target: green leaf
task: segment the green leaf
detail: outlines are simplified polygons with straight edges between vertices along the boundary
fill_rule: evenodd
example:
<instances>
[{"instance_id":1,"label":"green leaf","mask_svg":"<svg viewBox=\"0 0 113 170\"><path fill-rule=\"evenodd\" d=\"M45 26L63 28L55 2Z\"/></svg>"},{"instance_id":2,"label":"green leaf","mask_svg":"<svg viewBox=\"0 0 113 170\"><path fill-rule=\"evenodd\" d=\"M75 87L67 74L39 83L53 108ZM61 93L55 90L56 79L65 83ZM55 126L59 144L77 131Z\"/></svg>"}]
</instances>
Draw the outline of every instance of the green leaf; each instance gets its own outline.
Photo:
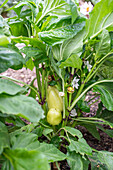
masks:
<instances>
[{"instance_id":1,"label":"green leaf","mask_svg":"<svg viewBox=\"0 0 113 170\"><path fill-rule=\"evenodd\" d=\"M83 100L86 100L84 99L80 99L77 103L78 107L84 112L90 113L88 112L90 112L90 108L87 102Z\"/></svg>"},{"instance_id":2,"label":"green leaf","mask_svg":"<svg viewBox=\"0 0 113 170\"><path fill-rule=\"evenodd\" d=\"M29 58L41 55L41 56L45 53L43 51L38 48L29 46L25 47L23 47L20 51L26 55L27 57L28 58Z\"/></svg>"},{"instance_id":3,"label":"green leaf","mask_svg":"<svg viewBox=\"0 0 113 170\"><path fill-rule=\"evenodd\" d=\"M83 125L91 134L93 136L99 140L100 140L100 136L98 131L97 130L96 125L92 123L93 124L87 123L89 124L85 123L81 124L83 123L80 124Z\"/></svg>"},{"instance_id":4,"label":"green leaf","mask_svg":"<svg viewBox=\"0 0 113 170\"><path fill-rule=\"evenodd\" d=\"M72 23L74 23L74 22L77 18L79 16L77 6L79 3L79 2L75 0L75 1L70 0L66 0L66 1L70 6L71 13L72 17Z\"/></svg>"},{"instance_id":5,"label":"green leaf","mask_svg":"<svg viewBox=\"0 0 113 170\"><path fill-rule=\"evenodd\" d=\"M111 42L111 47L113 50L113 31L108 34L110 34Z\"/></svg>"},{"instance_id":6,"label":"green leaf","mask_svg":"<svg viewBox=\"0 0 113 170\"><path fill-rule=\"evenodd\" d=\"M68 150L67 155L67 161L71 169L72 170L79 170L77 169L82 170L87 170L88 168L89 162L85 157L85 160L83 159L81 155L75 152L76 151L70 152Z\"/></svg>"},{"instance_id":7,"label":"green leaf","mask_svg":"<svg viewBox=\"0 0 113 170\"><path fill-rule=\"evenodd\" d=\"M54 45L61 43L65 40L72 38L79 32L82 30L85 25L85 21L81 21L83 22L79 22L72 25L66 26L64 26L60 28L54 29L49 31L39 32L38 34L40 39L46 43L53 46Z\"/></svg>"},{"instance_id":8,"label":"green leaf","mask_svg":"<svg viewBox=\"0 0 113 170\"><path fill-rule=\"evenodd\" d=\"M5 169L10 170L14 170L14 168L12 166L10 161L8 160L6 160L2 165L2 170L7 170Z\"/></svg>"},{"instance_id":9,"label":"green leaf","mask_svg":"<svg viewBox=\"0 0 113 170\"><path fill-rule=\"evenodd\" d=\"M41 119L44 118L44 114L43 114L44 112L41 107L38 103L38 102L34 101L36 100L30 97L28 97L24 95L11 96L5 95L0 95L0 109L2 113L4 113L16 115L20 116L32 122L37 122Z\"/></svg>"},{"instance_id":10,"label":"green leaf","mask_svg":"<svg viewBox=\"0 0 113 170\"><path fill-rule=\"evenodd\" d=\"M103 109L101 113L100 111L100 114L95 117L102 118L103 118L103 119L112 123L113 123L113 111L110 111L106 109L104 111Z\"/></svg>"},{"instance_id":11,"label":"green leaf","mask_svg":"<svg viewBox=\"0 0 113 170\"><path fill-rule=\"evenodd\" d=\"M45 136L50 133L53 132L53 129L47 128L43 130L43 135L45 135Z\"/></svg>"},{"instance_id":12,"label":"green leaf","mask_svg":"<svg viewBox=\"0 0 113 170\"><path fill-rule=\"evenodd\" d=\"M76 55L80 56L82 51L83 45L83 40L85 32L84 28L82 31L81 31L71 39L68 40L63 43L61 49L61 54L60 59L62 60L66 59L72 55L73 54L78 54Z\"/></svg>"},{"instance_id":13,"label":"green leaf","mask_svg":"<svg viewBox=\"0 0 113 170\"><path fill-rule=\"evenodd\" d=\"M9 43L10 45L10 38L4 35L0 35L0 46L7 47L8 45Z\"/></svg>"},{"instance_id":14,"label":"green leaf","mask_svg":"<svg viewBox=\"0 0 113 170\"><path fill-rule=\"evenodd\" d=\"M32 0L27 1L29 0L25 0L23 1L18 2L18 3L7 10L7 11L12 10L14 10L19 17L21 16L23 12L22 8L25 6L27 6L27 9L31 9L35 16L36 9L35 11L36 7L39 8L35 5L39 4L35 1L34 0L30 1ZM34 2L33 3L33 1L34 1Z\"/></svg>"},{"instance_id":15,"label":"green leaf","mask_svg":"<svg viewBox=\"0 0 113 170\"><path fill-rule=\"evenodd\" d=\"M21 133L14 135L11 134L11 138L12 148L13 150L22 148L26 148L29 149L29 145L33 144L31 145L33 145L36 140L38 144L39 142L37 140L38 136L35 134L31 133L21 132Z\"/></svg>"},{"instance_id":16,"label":"green leaf","mask_svg":"<svg viewBox=\"0 0 113 170\"><path fill-rule=\"evenodd\" d=\"M97 76L99 76L99 79L113 79L113 60L112 62L113 58L112 60L113 57L109 58L104 62L106 63L102 64L102 66L98 69Z\"/></svg>"},{"instance_id":17,"label":"green leaf","mask_svg":"<svg viewBox=\"0 0 113 170\"><path fill-rule=\"evenodd\" d=\"M76 153L80 153L81 155L85 155L86 154L91 155L92 154L92 150L88 144L86 143L85 139L81 138L82 139L78 139L78 141L71 140L71 142L69 146L69 149L72 153L72 151L76 151Z\"/></svg>"},{"instance_id":18,"label":"green leaf","mask_svg":"<svg viewBox=\"0 0 113 170\"><path fill-rule=\"evenodd\" d=\"M9 25L7 24L5 19L0 15L0 35L4 35L9 36L11 35L9 29Z\"/></svg>"},{"instance_id":19,"label":"green leaf","mask_svg":"<svg viewBox=\"0 0 113 170\"><path fill-rule=\"evenodd\" d=\"M96 44L96 56L97 58L105 55L110 51L110 36L108 31L107 30L103 30L101 34L100 33L98 37L100 41L98 41L100 42Z\"/></svg>"},{"instance_id":20,"label":"green leaf","mask_svg":"<svg viewBox=\"0 0 113 170\"><path fill-rule=\"evenodd\" d=\"M73 136L77 136L79 139L83 137L82 133L77 129L70 127L67 126L63 127L63 129Z\"/></svg>"},{"instance_id":21,"label":"green leaf","mask_svg":"<svg viewBox=\"0 0 113 170\"><path fill-rule=\"evenodd\" d=\"M43 153L46 157L49 162L53 162L60 161L66 159L66 155L57 149L53 144L41 143L39 147L38 146L37 150Z\"/></svg>"},{"instance_id":22,"label":"green leaf","mask_svg":"<svg viewBox=\"0 0 113 170\"><path fill-rule=\"evenodd\" d=\"M5 125L6 124L3 124L0 120L0 154L3 152L4 148L10 148L9 136L7 128Z\"/></svg>"},{"instance_id":23,"label":"green leaf","mask_svg":"<svg viewBox=\"0 0 113 170\"><path fill-rule=\"evenodd\" d=\"M26 63L26 67L32 71L33 71L34 65L34 63L31 57Z\"/></svg>"},{"instance_id":24,"label":"green leaf","mask_svg":"<svg viewBox=\"0 0 113 170\"><path fill-rule=\"evenodd\" d=\"M9 68L17 69L21 69L24 63L24 59L23 57L15 47L15 49L13 48L0 47L0 73L4 72L5 71Z\"/></svg>"},{"instance_id":25,"label":"green leaf","mask_svg":"<svg viewBox=\"0 0 113 170\"><path fill-rule=\"evenodd\" d=\"M100 151L100 153L99 151L97 156L100 162L106 165L108 169L112 169L113 161L113 153L111 152L104 151Z\"/></svg>"},{"instance_id":26,"label":"green leaf","mask_svg":"<svg viewBox=\"0 0 113 170\"><path fill-rule=\"evenodd\" d=\"M60 137L59 136L56 136L52 137L52 138L50 142L52 144L56 147L59 148L60 142L62 141Z\"/></svg>"},{"instance_id":27,"label":"green leaf","mask_svg":"<svg viewBox=\"0 0 113 170\"><path fill-rule=\"evenodd\" d=\"M22 37L13 37L12 40L13 42L18 43L24 43L27 47L25 47L20 50L21 52L25 52L25 55L28 49L30 53L30 48L35 49L31 47L37 47L38 48L37 51L38 49L45 52L46 50L46 45L41 41L37 38L32 38L24 37L20 36ZM28 47L28 45L32 45L30 46ZM35 51L36 53L36 50ZM33 52L32 53L33 55Z\"/></svg>"},{"instance_id":28,"label":"green leaf","mask_svg":"<svg viewBox=\"0 0 113 170\"><path fill-rule=\"evenodd\" d=\"M34 170L38 169L45 170L50 170L50 168L46 158L43 153L41 153L38 151L34 150L28 151L25 149L14 149L16 150L7 149L4 154L11 162L15 170L21 170L25 169L28 170L30 169Z\"/></svg>"},{"instance_id":29,"label":"green leaf","mask_svg":"<svg viewBox=\"0 0 113 170\"><path fill-rule=\"evenodd\" d=\"M0 77L0 94L3 93L9 94L10 95L14 95L18 93L22 93L26 91L26 89L11 81L5 79L1 79Z\"/></svg>"},{"instance_id":30,"label":"green leaf","mask_svg":"<svg viewBox=\"0 0 113 170\"><path fill-rule=\"evenodd\" d=\"M80 58L77 54L72 54L74 55L70 55L72 56L68 58L68 59L61 63L60 68L67 67L71 67L81 69L82 64L82 60Z\"/></svg>"},{"instance_id":31,"label":"green leaf","mask_svg":"<svg viewBox=\"0 0 113 170\"><path fill-rule=\"evenodd\" d=\"M107 166L99 161L98 156L97 158L98 154L99 153L93 152L93 155L91 156L89 156L89 158L91 162L91 170L108 170Z\"/></svg>"},{"instance_id":32,"label":"green leaf","mask_svg":"<svg viewBox=\"0 0 113 170\"><path fill-rule=\"evenodd\" d=\"M100 98L105 107L109 110L113 111L113 83L112 82L106 83L108 82L104 83L101 83L97 85L94 86L93 89L95 92L99 92L101 94Z\"/></svg>"},{"instance_id":33,"label":"green leaf","mask_svg":"<svg viewBox=\"0 0 113 170\"><path fill-rule=\"evenodd\" d=\"M107 1L109 0L103 0L101 1L94 6L93 10L90 15L90 17L87 21L86 28L86 32L87 32L86 36L87 40L89 38L91 39L95 37L105 29L109 27L113 24L113 19L112 21L113 15L113 1L111 0Z\"/></svg>"},{"instance_id":34,"label":"green leaf","mask_svg":"<svg viewBox=\"0 0 113 170\"><path fill-rule=\"evenodd\" d=\"M26 27L24 23L21 21L16 21L13 23L9 23L10 27L11 33L13 36L18 36L16 37L21 36L26 36L27 37L28 36L28 32Z\"/></svg>"},{"instance_id":35,"label":"green leaf","mask_svg":"<svg viewBox=\"0 0 113 170\"><path fill-rule=\"evenodd\" d=\"M109 136L112 138L113 136L113 129L104 129L101 125L97 125L97 129L98 128L104 132Z\"/></svg>"},{"instance_id":36,"label":"green leaf","mask_svg":"<svg viewBox=\"0 0 113 170\"><path fill-rule=\"evenodd\" d=\"M57 16L58 18L62 18L66 17L65 18L70 16L71 14L69 5L64 1L66 0L45 0L43 3L43 7L42 11L37 14L36 21L36 25L40 23L40 21L42 21L45 17L49 15L52 16Z\"/></svg>"},{"instance_id":37,"label":"green leaf","mask_svg":"<svg viewBox=\"0 0 113 170\"><path fill-rule=\"evenodd\" d=\"M51 59L51 65L54 70L58 75L62 80L64 74L64 70L59 68L53 57Z\"/></svg>"},{"instance_id":38,"label":"green leaf","mask_svg":"<svg viewBox=\"0 0 113 170\"><path fill-rule=\"evenodd\" d=\"M34 60L35 67L36 65L37 67L39 63L40 65L40 63L48 61L48 59L45 48L44 49L43 45L41 49L40 44L42 43L40 43L38 48L36 47L26 46L28 47L23 47L20 51L26 55L25 59L27 60L31 58L35 59Z\"/></svg>"}]
</instances>

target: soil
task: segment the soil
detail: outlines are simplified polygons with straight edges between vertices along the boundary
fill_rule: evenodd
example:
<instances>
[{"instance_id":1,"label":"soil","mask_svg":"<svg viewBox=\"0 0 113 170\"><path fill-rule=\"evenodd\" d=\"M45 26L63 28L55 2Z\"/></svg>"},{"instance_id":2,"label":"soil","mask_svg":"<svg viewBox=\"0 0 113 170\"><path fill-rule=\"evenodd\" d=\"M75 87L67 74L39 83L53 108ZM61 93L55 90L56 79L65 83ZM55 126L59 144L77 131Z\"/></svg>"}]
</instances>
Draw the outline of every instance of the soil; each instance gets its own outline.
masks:
<instances>
[{"instance_id":1,"label":"soil","mask_svg":"<svg viewBox=\"0 0 113 170\"><path fill-rule=\"evenodd\" d=\"M100 135L100 141L93 137L84 127L80 126L76 127L82 132L83 136L86 140L89 145L90 146L95 149L100 150L98 151L102 150L109 151L109 152L113 152L113 138L109 137L107 134L100 130L98 130ZM32 71L28 69L26 71L26 68L23 68L19 70L15 70L9 69L3 73L1 74L7 76L23 81L28 84L30 84L30 82L34 79L35 75L35 70ZM98 103L99 101L97 102L91 106L91 108L90 113L84 113L85 118L86 117L90 117L94 116L98 107ZM60 166L61 170L68 170L70 169L69 166L66 161L62 161L62 163L60 163ZM88 93L86 100L90 98L93 98L94 93L92 91ZM51 169L56 170L57 170L53 164L51 165ZM105 126L104 128L110 129L109 127ZM37 87L36 81L35 84Z\"/></svg>"}]
</instances>

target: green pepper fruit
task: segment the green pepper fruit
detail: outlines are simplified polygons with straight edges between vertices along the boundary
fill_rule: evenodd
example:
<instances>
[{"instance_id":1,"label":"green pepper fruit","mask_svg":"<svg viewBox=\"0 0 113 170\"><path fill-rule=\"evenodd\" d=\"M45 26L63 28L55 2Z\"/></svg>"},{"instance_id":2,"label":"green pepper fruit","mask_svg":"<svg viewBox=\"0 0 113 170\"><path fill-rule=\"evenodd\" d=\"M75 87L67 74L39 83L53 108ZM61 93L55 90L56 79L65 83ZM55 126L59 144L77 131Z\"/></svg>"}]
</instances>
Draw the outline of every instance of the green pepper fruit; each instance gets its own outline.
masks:
<instances>
[{"instance_id":1,"label":"green pepper fruit","mask_svg":"<svg viewBox=\"0 0 113 170\"><path fill-rule=\"evenodd\" d=\"M61 113L58 109L52 108L48 111L47 116L47 122L52 125L58 125L62 120L62 114Z\"/></svg>"},{"instance_id":2,"label":"green pepper fruit","mask_svg":"<svg viewBox=\"0 0 113 170\"><path fill-rule=\"evenodd\" d=\"M58 92L57 88L49 86L47 92L47 101L48 107L49 109L53 108L58 109L61 113L63 110L63 101L61 96L59 96L59 90Z\"/></svg>"}]
</instances>

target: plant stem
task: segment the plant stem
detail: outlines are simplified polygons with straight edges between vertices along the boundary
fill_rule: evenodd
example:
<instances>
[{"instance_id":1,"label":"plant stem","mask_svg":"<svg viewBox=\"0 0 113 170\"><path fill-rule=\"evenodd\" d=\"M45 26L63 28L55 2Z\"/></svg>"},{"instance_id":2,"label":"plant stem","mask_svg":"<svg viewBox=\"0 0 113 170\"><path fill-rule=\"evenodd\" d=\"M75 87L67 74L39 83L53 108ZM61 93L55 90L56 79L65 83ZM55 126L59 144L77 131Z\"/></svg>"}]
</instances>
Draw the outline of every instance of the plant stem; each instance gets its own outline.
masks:
<instances>
[{"instance_id":1,"label":"plant stem","mask_svg":"<svg viewBox=\"0 0 113 170\"><path fill-rule=\"evenodd\" d=\"M56 163L57 169L60 170L58 163L57 161Z\"/></svg>"},{"instance_id":2,"label":"plant stem","mask_svg":"<svg viewBox=\"0 0 113 170\"><path fill-rule=\"evenodd\" d=\"M92 68L88 75L87 76L84 82L84 84L89 81L89 76L91 79L92 75L92 74L97 64L98 63L95 63Z\"/></svg>"},{"instance_id":3,"label":"plant stem","mask_svg":"<svg viewBox=\"0 0 113 170\"><path fill-rule=\"evenodd\" d=\"M41 82L39 70L40 69L36 68L36 75L38 88L40 95L41 93Z\"/></svg>"},{"instance_id":4,"label":"plant stem","mask_svg":"<svg viewBox=\"0 0 113 170\"><path fill-rule=\"evenodd\" d=\"M70 112L72 109L80 99L81 98L82 98L85 93L94 86L101 83L108 82L113 82L113 80L100 80L102 81L98 81L92 84L81 93L78 97L77 99L76 97L72 103L71 107L67 109L69 109Z\"/></svg>"},{"instance_id":5,"label":"plant stem","mask_svg":"<svg viewBox=\"0 0 113 170\"><path fill-rule=\"evenodd\" d=\"M69 93L69 108L71 104L72 94L73 93Z\"/></svg>"},{"instance_id":6,"label":"plant stem","mask_svg":"<svg viewBox=\"0 0 113 170\"><path fill-rule=\"evenodd\" d=\"M42 87L41 91L42 101L44 100L45 92L45 80L44 82L45 78L45 69L43 69L42 74Z\"/></svg>"},{"instance_id":7,"label":"plant stem","mask_svg":"<svg viewBox=\"0 0 113 170\"><path fill-rule=\"evenodd\" d=\"M47 74L45 80L45 89L46 101L47 99L47 92L48 84L48 80L49 72L51 71L47 71Z\"/></svg>"},{"instance_id":8,"label":"plant stem","mask_svg":"<svg viewBox=\"0 0 113 170\"><path fill-rule=\"evenodd\" d=\"M36 91L38 90L36 90L31 86L19 80L17 80L13 78L8 77L6 76L0 75L1 78L4 78L15 82L20 83L30 88L31 89L37 94L38 98L40 98L40 96L38 92Z\"/></svg>"},{"instance_id":9,"label":"plant stem","mask_svg":"<svg viewBox=\"0 0 113 170\"><path fill-rule=\"evenodd\" d=\"M65 111L65 96L63 96L63 119L62 128L64 126L65 122L65 116L66 118ZM65 93L65 89L64 80L63 78L62 81L63 93Z\"/></svg>"}]
</instances>

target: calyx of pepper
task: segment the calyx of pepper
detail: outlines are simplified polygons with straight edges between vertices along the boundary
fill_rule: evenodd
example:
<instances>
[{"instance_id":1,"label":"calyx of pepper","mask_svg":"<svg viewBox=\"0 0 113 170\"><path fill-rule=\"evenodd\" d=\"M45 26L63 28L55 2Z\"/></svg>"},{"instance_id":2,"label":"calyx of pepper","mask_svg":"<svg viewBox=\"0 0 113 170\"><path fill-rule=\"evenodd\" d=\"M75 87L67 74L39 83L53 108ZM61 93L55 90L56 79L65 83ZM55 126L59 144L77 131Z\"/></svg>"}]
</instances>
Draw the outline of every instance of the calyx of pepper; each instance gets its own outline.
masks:
<instances>
[{"instance_id":1,"label":"calyx of pepper","mask_svg":"<svg viewBox=\"0 0 113 170\"><path fill-rule=\"evenodd\" d=\"M47 101L48 107L49 109L53 108L58 109L61 113L63 110L63 102L62 98L59 94L59 92L56 87L52 86L49 86L47 92Z\"/></svg>"}]
</instances>

